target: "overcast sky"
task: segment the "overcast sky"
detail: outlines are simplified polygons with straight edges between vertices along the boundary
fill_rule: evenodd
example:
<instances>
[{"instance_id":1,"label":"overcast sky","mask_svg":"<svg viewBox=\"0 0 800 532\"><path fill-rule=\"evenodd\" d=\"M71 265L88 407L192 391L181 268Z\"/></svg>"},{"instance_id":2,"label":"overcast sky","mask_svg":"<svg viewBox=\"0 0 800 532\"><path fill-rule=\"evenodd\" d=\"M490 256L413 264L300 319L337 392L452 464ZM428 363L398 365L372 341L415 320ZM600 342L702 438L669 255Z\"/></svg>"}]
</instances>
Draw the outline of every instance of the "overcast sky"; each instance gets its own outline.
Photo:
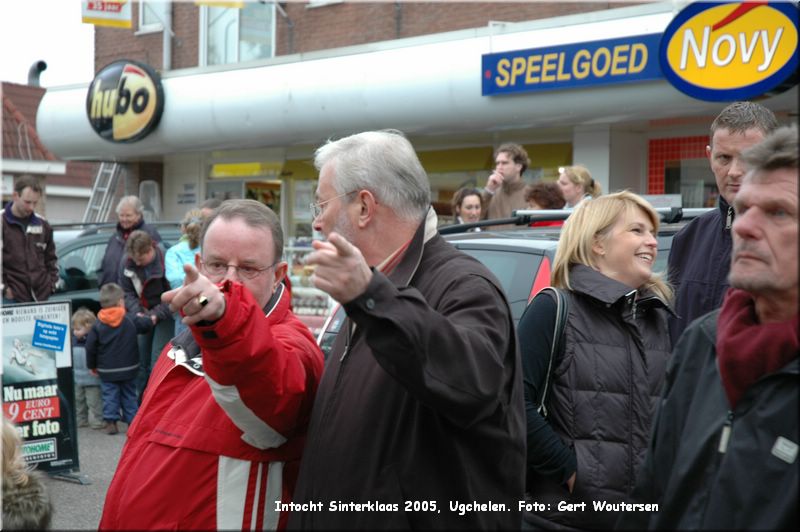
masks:
<instances>
[{"instance_id":1,"label":"overcast sky","mask_svg":"<svg viewBox=\"0 0 800 532\"><path fill-rule=\"evenodd\" d=\"M30 67L35 61L44 60L48 67L40 76L42 87L50 87L79 83L88 84L94 76L94 58L93 26L81 22L81 0L0 0L0 80L26 84Z\"/></svg>"}]
</instances>

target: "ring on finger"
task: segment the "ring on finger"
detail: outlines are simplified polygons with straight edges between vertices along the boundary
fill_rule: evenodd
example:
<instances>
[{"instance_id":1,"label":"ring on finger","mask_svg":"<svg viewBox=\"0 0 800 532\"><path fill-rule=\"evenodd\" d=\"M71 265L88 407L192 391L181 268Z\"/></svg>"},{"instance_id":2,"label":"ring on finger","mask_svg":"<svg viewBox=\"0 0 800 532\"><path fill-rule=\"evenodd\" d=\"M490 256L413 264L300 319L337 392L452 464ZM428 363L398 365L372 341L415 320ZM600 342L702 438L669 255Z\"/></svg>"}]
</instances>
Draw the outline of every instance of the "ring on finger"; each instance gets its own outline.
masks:
<instances>
[{"instance_id":1,"label":"ring on finger","mask_svg":"<svg viewBox=\"0 0 800 532\"><path fill-rule=\"evenodd\" d=\"M207 296L202 294L201 295L197 297L197 302L201 307L205 307L209 302L209 300Z\"/></svg>"}]
</instances>

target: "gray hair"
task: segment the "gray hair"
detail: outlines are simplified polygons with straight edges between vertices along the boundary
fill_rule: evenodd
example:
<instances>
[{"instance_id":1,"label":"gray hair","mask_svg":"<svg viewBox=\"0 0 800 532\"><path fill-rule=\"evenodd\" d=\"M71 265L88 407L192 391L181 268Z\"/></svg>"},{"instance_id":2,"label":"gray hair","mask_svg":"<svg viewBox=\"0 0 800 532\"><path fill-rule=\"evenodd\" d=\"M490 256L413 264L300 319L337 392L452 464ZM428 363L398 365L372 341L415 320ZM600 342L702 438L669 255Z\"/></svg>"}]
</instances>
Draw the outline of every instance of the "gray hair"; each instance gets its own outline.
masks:
<instances>
[{"instance_id":1,"label":"gray hair","mask_svg":"<svg viewBox=\"0 0 800 532\"><path fill-rule=\"evenodd\" d=\"M428 178L411 144L401 132L396 130L381 130L364 132L336 140L331 140L316 150L314 163L318 171L327 164L332 164L336 175L333 186L337 193L341 195L364 189L370 191L380 203L387 205L400 218L411 221L418 221L424 217L430 205L430 186Z\"/></svg>"},{"instance_id":2,"label":"gray hair","mask_svg":"<svg viewBox=\"0 0 800 532\"><path fill-rule=\"evenodd\" d=\"M245 199L230 199L221 203L204 222L200 237L200 244L202 249L207 231L214 221L218 218L226 220L241 219L250 227L267 229L271 234L273 239L274 253L274 261L280 260L283 254L284 237L279 218L269 207L255 200Z\"/></svg>"},{"instance_id":3,"label":"gray hair","mask_svg":"<svg viewBox=\"0 0 800 532\"><path fill-rule=\"evenodd\" d=\"M710 128L710 144L713 144L713 137L716 131L722 129L726 129L733 133L737 133L741 134L751 129L759 129L765 136L777 128L779 124L773 112L769 109L755 102L743 101L738 101L732 103L725 107L713 121Z\"/></svg>"},{"instance_id":4,"label":"gray hair","mask_svg":"<svg viewBox=\"0 0 800 532\"><path fill-rule=\"evenodd\" d=\"M752 178L763 172L786 168L798 169L798 132L797 125L781 127L768 136L761 142L742 152L742 158L749 168L748 178Z\"/></svg>"},{"instance_id":5,"label":"gray hair","mask_svg":"<svg viewBox=\"0 0 800 532\"><path fill-rule=\"evenodd\" d=\"M116 212L118 215L125 206L131 206L137 214L142 215L144 211L143 205L138 197L133 195L129 195L121 198L118 203L116 208Z\"/></svg>"}]
</instances>

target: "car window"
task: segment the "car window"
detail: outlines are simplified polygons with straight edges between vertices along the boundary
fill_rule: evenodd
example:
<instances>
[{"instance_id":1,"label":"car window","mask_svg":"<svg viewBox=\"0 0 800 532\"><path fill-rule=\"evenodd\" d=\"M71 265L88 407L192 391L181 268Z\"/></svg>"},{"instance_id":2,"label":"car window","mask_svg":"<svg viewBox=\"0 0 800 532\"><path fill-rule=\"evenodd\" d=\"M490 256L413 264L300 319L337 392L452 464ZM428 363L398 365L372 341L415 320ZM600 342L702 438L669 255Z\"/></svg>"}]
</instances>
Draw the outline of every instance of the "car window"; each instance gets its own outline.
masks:
<instances>
[{"instance_id":1,"label":"car window","mask_svg":"<svg viewBox=\"0 0 800 532\"><path fill-rule=\"evenodd\" d=\"M98 280L97 273L100 267L106 245L104 242L77 247L61 255L58 260L60 274L64 282L64 291L83 290L97 288Z\"/></svg>"},{"instance_id":2,"label":"car window","mask_svg":"<svg viewBox=\"0 0 800 532\"><path fill-rule=\"evenodd\" d=\"M533 283L542 260L542 255L505 250L489 249L470 249L457 245L458 248L482 262L499 280L509 302L515 324L519 320L526 307Z\"/></svg>"}]
</instances>

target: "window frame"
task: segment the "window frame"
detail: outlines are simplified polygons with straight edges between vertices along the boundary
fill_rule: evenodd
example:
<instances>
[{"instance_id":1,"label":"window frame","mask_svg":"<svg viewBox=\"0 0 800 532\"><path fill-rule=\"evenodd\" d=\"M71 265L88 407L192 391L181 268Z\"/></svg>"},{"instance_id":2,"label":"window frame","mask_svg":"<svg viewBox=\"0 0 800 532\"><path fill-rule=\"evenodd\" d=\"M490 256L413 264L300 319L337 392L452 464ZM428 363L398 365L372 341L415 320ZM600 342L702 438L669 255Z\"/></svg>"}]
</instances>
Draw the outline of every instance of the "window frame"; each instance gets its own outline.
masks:
<instances>
[{"instance_id":1,"label":"window frame","mask_svg":"<svg viewBox=\"0 0 800 532\"><path fill-rule=\"evenodd\" d=\"M229 7L224 9L237 9L238 13L236 20L235 37L236 46L234 53L234 60L228 63L214 64L209 64L208 59L209 34L208 29L209 9L214 6L199 5L198 28L198 67L222 67L226 65L235 65L241 62L240 56L241 52L241 18L242 8L233 8ZM274 58L276 48L277 10L274 2L262 4L272 9L270 35L271 42L270 43L271 55L261 60Z\"/></svg>"}]
</instances>

